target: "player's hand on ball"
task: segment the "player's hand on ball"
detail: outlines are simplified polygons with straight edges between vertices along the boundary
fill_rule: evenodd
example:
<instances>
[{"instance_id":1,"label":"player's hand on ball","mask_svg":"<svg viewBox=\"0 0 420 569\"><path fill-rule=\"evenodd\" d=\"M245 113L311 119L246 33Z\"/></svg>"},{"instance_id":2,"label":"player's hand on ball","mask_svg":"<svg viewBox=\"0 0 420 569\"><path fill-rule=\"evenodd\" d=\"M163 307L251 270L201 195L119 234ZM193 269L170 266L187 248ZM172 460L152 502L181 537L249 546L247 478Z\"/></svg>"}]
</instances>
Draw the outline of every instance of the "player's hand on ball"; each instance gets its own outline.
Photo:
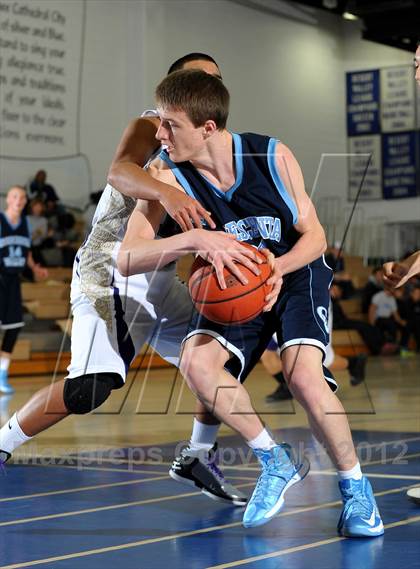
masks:
<instances>
[{"instance_id":1,"label":"player's hand on ball","mask_svg":"<svg viewBox=\"0 0 420 569\"><path fill-rule=\"evenodd\" d=\"M248 281L241 271L239 265L245 266L256 275L261 274L257 266L262 262L253 248L244 246L238 241L234 235L220 231L216 232L212 232L204 230L196 230L198 240L196 249L201 257L212 264L214 267L218 281L222 290L226 289L226 285L224 271L225 266L244 286Z\"/></svg>"},{"instance_id":2,"label":"player's hand on ball","mask_svg":"<svg viewBox=\"0 0 420 569\"><path fill-rule=\"evenodd\" d=\"M196 200L176 188L171 191L165 193L164 197L159 200L166 211L178 224L184 232L192 229L195 227L200 229L202 226L202 218L212 230L216 227L214 222L211 218L210 213Z\"/></svg>"},{"instance_id":3,"label":"player's hand on ball","mask_svg":"<svg viewBox=\"0 0 420 569\"><path fill-rule=\"evenodd\" d=\"M270 277L267 281L267 285L271 285L273 287L270 293L266 295L265 299L266 303L262 312L266 312L270 311L276 302L282 286L283 282L283 276L279 266L276 262L274 255L267 249L262 249L260 250L267 258L267 260L271 267L272 273Z\"/></svg>"}]
</instances>

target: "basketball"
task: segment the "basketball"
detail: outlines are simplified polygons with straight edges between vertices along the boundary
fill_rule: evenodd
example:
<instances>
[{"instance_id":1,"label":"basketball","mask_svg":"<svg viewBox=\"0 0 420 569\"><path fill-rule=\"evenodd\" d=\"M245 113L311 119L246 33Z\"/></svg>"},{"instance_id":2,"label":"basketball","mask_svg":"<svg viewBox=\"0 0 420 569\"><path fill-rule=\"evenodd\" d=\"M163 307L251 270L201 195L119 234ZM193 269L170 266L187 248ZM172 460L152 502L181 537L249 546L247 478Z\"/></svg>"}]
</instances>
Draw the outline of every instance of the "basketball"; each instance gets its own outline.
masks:
<instances>
[{"instance_id":1,"label":"basketball","mask_svg":"<svg viewBox=\"0 0 420 569\"><path fill-rule=\"evenodd\" d=\"M216 323L238 325L250 321L260 314L265 304L265 297L271 291L272 286L265 283L271 275L271 268L264 254L253 248L263 261L259 266L260 275L256 275L247 268L241 264L241 270L248 280L248 284L244 285L225 267L224 274L227 288L223 291L219 285L214 267L200 257L196 258L192 266L189 282L189 291L195 307L199 313ZM248 243L243 245L251 247Z\"/></svg>"}]
</instances>

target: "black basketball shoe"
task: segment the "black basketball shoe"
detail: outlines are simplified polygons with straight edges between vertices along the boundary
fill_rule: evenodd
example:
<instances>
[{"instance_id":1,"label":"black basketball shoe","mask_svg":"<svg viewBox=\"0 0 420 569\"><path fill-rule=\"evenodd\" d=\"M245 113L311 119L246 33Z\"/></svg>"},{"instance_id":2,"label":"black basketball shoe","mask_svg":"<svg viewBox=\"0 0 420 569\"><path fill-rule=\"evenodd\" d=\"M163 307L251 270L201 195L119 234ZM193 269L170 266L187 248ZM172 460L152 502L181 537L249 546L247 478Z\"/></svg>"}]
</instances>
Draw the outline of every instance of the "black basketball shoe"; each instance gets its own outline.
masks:
<instances>
[{"instance_id":1,"label":"black basketball shoe","mask_svg":"<svg viewBox=\"0 0 420 569\"><path fill-rule=\"evenodd\" d=\"M356 386L363 382L365 378L367 359L367 354L360 354L353 357L349 357L348 360L349 362L348 369L350 376L350 382L352 386Z\"/></svg>"},{"instance_id":2,"label":"black basketball shoe","mask_svg":"<svg viewBox=\"0 0 420 569\"><path fill-rule=\"evenodd\" d=\"M209 452L200 452L198 457L195 452L189 450L188 447L182 450L180 456L175 458L169 471L169 475L175 480L184 484L197 487L204 494L212 499L229 503L235 506L242 507L246 506L247 502L247 497L226 480L222 472L217 465L216 459L217 443L212 448Z\"/></svg>"},{"instance_id":3,"label":"black basketball shoe","mask_svg":"<svg viewBox=\"0 0 420 569\"><path fill-rule=\"evenodd\" d=\"M289 400L293 399L293 396L286 385L282 384L280 384L275 391L270 394L266 396L265 400L268 404L269 403L280 401Z\"/></svg>"},{"instance_id":4,"label":"black basketball shoe","mask_svg":"<svg viewBox=\"0 0 420 569\"><path fill-rule=\"evenodd\" d=\"M5 471L4 466L5 463L10 459L11 455L11 453L4 451L0 449L0 473L3 471Z\"/></svg>"}]
</instances>

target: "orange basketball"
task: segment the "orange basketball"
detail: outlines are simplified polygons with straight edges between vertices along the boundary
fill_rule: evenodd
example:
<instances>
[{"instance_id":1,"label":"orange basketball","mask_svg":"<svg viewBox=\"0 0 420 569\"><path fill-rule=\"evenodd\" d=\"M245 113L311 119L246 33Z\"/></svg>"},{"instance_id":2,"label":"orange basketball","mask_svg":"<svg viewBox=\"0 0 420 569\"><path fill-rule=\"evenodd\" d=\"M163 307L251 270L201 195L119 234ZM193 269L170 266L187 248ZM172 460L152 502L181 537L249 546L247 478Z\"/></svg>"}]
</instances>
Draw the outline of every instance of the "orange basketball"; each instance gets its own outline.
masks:
<instances>
[{"instance_id":1,"label":"orange basketball","mask_svg":"<svg viewBox=\"0 0 420 569\"><path fill-rule=\"evenodd\" d=\"M264 254L253 248L263 261L259 266L260 275L256 275L243 265L239 267L248 280L248 284L244 285L225 267L224 274L227 288L223 291L219 285L214 267L200 257L196 258L192 266L189 282L189 291L196 309L207 318L217 323L237 325L250 321L260 314L265 304L265 296L271 291L272 286L265 283L271 275L271 268ZM248 247L252 245L242 244Z\"/></svg>"}]
</instances>

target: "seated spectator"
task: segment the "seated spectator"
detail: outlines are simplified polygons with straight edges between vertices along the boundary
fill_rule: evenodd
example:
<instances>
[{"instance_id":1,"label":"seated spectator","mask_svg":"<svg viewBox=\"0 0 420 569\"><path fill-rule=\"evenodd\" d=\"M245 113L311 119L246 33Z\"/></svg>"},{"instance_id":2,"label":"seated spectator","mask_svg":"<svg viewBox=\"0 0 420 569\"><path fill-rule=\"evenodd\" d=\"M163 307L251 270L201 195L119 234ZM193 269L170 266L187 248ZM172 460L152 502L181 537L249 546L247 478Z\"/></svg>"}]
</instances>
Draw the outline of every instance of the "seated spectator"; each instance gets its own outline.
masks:
<instances>
[{"instance_id":1,"label":"seated spectator","mask_svg":"<svg viewBox=\"0 0 420 569\"><path fill-rule=\"evenodd\" d=\"M75 217L70 213L63 213L59 214L56 212L48 218L49 229L48 232L48 237L43 243L43 249L42 254L46 262L47 266L58 266L71 267L78 247L80 244L80 238L78 234L75 230Z\"/></svg>"},{"instance_id":2,"label":"seated spectator","mask_svg":"<svg viewBox=\"0 0 420 569\"><path fill-rule=\"evenodd\" d=\"M30 202L28 220L31 233L32 245L32 254L35 262L43 264L45 263L42 254L42 249L45 245L49 233L48 226L48 221L44 214L45 209L44 202L38 198L36 198Z\"/></svg>"},{"instance_id":3,"label":"seated spectator","mask_svg":"<svg viewBox=\"0 0 420 569\"><path fill-rule=\"evenodd\" d=\"M401 355L404 357L409 357L415 354L409 349L409 343L412 336L414 336L416 347L416 351L420 353L420 283L415 283L411 288L408 298L405 300L404 307L405 311L404 314L400 314L407 322L407 324L402 331L401 344Z\"/></svg>"},{"instance_id":4,"label":"seated spectator","mask_svg":"<svg viewBox=\"0 0 420 569\"><path fill-rule=\"evenodd\" d=\"M58 202L59 199L55 190L54 187L46 183L47 175L46 170L39 170L36 174L34 180L31 182L29 190L32 197L40 198L45 204L48 201Z\"/></svg>"},{"instance_id":5,"label":"seated spectator","mask_svg":"<svg viewBox=\"0 0 420 569\"><path fill-rule=\"evenodd\" d=\"M79 237L77 233L74 229L75 223L75 217L70 213L66 213L58 215L58 223L53 235L56 247L61 250L62 260L61 265L65 267L72 267L79 243Z\"/></svg>"},{"instance_id":6,"label":"seated spectator","mask_svg":"<svg viewBox=\"0 0 420 569\"><path fill-rule=\"evenodd\" d=\"M326 263L330 266L334 273L334 283L340 287L342 291L342 298L345 299L349 298L355 294L355 288L352 282L351 276L345 271L345 263L343 255L343 249L340 242L336 241L332 247L329 247L328 251L325 256Z\"/></svg>"},{"instance_id":7,"label":"seated spectator","mask_svg":"<svg viewBox=\"0 0 420 569\"><path fill-rule=\"evenodd\" d=\"M103 190L99 190L99 191L91 193L89 197L90 199L89 203L85 210L84 214L84 218L86 226L85 234L87 235L90 231L92 226L93 221L95 212L103 192Z\"/></svg>"},{"instance_id":8,"label":"seated spectator","mask_svg":"<svg viewBox=\"0 0 420 569\"><path fill-rule=\"evenodd\" d=\"M333 284L330 290L333 314L333 330L353 329L359 332L370 352L374 355L396 353L399 349L398 345L385 342L382 332L376 327L368 323L353 319L348 318L344 312L340 304L340 300L342 296L341 288L337 284Z\"/></svg>"},{"instance_id":9,"label":"seated spectator","mask_svg":"<svg viewBox=\"0 0 420 569\"><path fill-rule=\"evenodd\" d=\"M372 298L378 292L383 290L382 266L376 266L373 270L368 282L362 290L361 293L361 298L362 312L366 314L368 313Z\"/></svg>"},{"instance_id":10,"label":"seated spectator","mask_svg":"<svg viewBox=\"0 0 420 569\"><path fill-rule=\"evenodd\" d=\"M283 368L276 336L274 334L260 360L267 371L277 383L277 387L275 391L266 396L265 401L269 403L292 399L293 396L289 389L282 372ZM335 353L331 342L332 326L332 315L330 310L329 324L330 328L330 342L327 347L324 364L330 371L348 371L351 385L355 386L364 381L367 359L366 354L360 354L350 357L343 357Z\"/></svg>"},{"instance_id":11,"label":"seated spectator","mask_svg":"<svg viewBox=\"0 0 420 569\"><path fill-rule=\"evenodd\" d=\"M399 316L397 302L393 291L391 291L386 289L375 294L372 299L368 314L370 324L376 326L382 333L386 341L386 342L395 343L397 338L398 325L405 328L408 323Z\"/></svg>"}]
</instances>

